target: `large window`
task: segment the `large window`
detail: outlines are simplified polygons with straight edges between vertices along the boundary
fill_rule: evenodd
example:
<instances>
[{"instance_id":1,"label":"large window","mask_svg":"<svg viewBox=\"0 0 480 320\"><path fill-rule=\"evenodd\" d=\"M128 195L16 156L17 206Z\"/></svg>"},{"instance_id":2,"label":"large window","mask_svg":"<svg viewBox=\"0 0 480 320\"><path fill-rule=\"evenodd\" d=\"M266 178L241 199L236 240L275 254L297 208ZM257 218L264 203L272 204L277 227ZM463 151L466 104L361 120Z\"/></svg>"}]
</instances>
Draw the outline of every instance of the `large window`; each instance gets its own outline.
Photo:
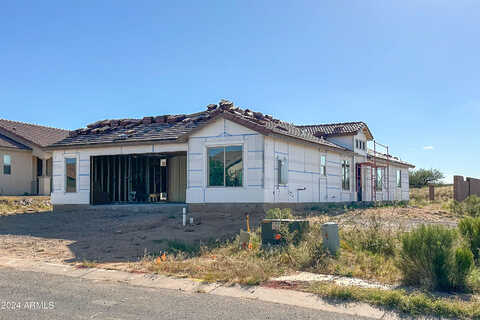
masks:
<instances>
[{"instance_id":1,"label":"large window","mask_svg":"<svg viewBox=\"0 0 480 320\"><path fill-rule=\"evenodd\" d=\"M401 188L402 186L401 171L402 170L397 170L396 175L396 184L398 188Z\"/></svg>"},{"instance_id":2,"label":"large window","mask_svg":"<svg viewBox=\"0 0 480 320\"><path fill-rule=\"evenodd\" d=\"M4 155L3 158L3 174L6 175L11 175L11 156L9 155Z\"/></svg>"},{"instance_id":3,"label":"large window","mask_svg":"<svg viewBox=\"0 0 480 320\"><path fill-rule=\"evenodd\" d=\"M375 180L376 190L378 191L382 191L383 189L383 169L381 168L376 168L376 182Z\"/></svg>"},{"instance_id":4,"label":"large window","mask_svg":"<svg viewBox=\"0 0 480 320\"><path fill-rule=\"evenodd\" d=\"M77 159L75 158L67 158L65 159L66 175L66 180L65 191L68 193L75 193L77 190Z\"/></svg>"},{"instance_id":5,"label":"large window","mask_svg":"<svg viewBox=\"0 0 480 320\"><path fill-rule=\"evenodd\" d=\"M243 184L243 153L242 146L226 146L224 147L220 147L208 148L208 186L217 187L241 187Z\"/></svg>"},{"instance_id":6,"label":"large window","mask_svg":"<svg viewBox=\"0 0 480 320\"><path fill-rule=\"evenodd\" d=\"M326 176L326 156L324 155L323 154L320 158L320 174L324 176Z\"/></svg>"},{"instance_id":7,"label":"large window","mask_svg":"<svg viewBox=\"0 0 480 320\"><path fill-rule=\"evenodd\" d=\"M350 164L349 160L344 160L342 163L342 189L346 191L349 191L350 189Z\"/></svg>"}]
</instances>

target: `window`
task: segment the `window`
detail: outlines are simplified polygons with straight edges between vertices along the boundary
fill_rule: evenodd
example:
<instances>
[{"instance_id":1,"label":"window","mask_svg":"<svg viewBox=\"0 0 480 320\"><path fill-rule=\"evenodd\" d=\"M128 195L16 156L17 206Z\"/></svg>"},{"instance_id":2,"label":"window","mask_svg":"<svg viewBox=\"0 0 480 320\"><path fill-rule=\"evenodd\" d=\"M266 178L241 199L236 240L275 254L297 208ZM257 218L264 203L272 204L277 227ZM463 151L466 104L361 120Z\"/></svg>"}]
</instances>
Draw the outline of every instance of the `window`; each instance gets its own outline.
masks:
<instances>
[{"instance_id":1,"label":"window","mask_svg":"<svg viewBox=\"0 0 480 320\"><path fill-rule=\"evenodd\" d=\"M382 191L383 187L383 169L381 168L376 168L376 179L375 184L377 192L378 191Z\"/></svg>"},{"instance_id":2,"label":"window","mask_svg":"<svg viewBox=\"0 0 480 320\"><path fill-rule=\"evenodd\" d=\"M75 193L77 189L77 165L76 167L77 159L75 158L66 158L65 161L66 182L65 191L68 193Z\"/></svg>"},{"instance_id":3,"label":"window","mask_svg":"<svg viewBox=\"0 0 480 320\"><path fill-rule=\"evenodd\" d=\"M277 184L280 185L286 185L288 182L288 166L287 159L285 158L277 158Z\"/></svg>"},{"instance_id":4,"label":"window","mask_svg":"<svg viewBox=\"0 0 480 320\"><path fill-rule=\"evenodd\" d=\"M342 189L345 190L349 191L350 189L350 164L349 160L344 160L342 163Z\"/></svg>"},{"instance_id":5,"label":"window","mask_svg":"<svg viewBox=\"0 0 480 320\"><path fill-rule=\"evenodd\" d=\"M42 176L43 174L43 160L39 158L37 158L37 176Z\"/></svg>"},{"instance_id":6,"label":"window","mask_svg":"<svg viewBox=\"0 0 480 320\"><path fill-rule=\"evenodd\" d=\"M323 154L320 158L320 174L324 176L326 176L326 156L324 155Z\"/></svg>"},{"instance_id":7,"label":"window","mask_svg":"<svg viewBox=\"0 0 480 320\"><path fill-rule=\"evenodd\" d=\"M360 139L355 139L356 145L356 147L357 149L366 150L366 145L365 141L359 140Z\"/></svg>"},{"instance_id":8,"label":"window","mask_svg":"<svg viewBox=\"0 0 480 320\"><path fill-rule=\"evenodd\" d=\"M11 175L11 156L9 155L4 155L3 158L3 174L6 175Z\"/></svg>"},{"instance_id":9,"label":"window","mask_svg":"<svg viewBox=\"0 0 480 320\"><path fill-rule=\"evenodd\" d=\"M402 187L401 170L397 170L396 175L396 184L398 188L401 188Z\"/></svg>"},{"instance_id":10,"label":"window","mask_svg":"<svg viewBox=\"0 0 480 320\"><path fill-rule=\"evenodd\" d=\"M241 187L243 184L243 155L242 146L227 146L223 147L207 148L208 158L208 186L233 187Z\"/></svg>"}]
</instances>

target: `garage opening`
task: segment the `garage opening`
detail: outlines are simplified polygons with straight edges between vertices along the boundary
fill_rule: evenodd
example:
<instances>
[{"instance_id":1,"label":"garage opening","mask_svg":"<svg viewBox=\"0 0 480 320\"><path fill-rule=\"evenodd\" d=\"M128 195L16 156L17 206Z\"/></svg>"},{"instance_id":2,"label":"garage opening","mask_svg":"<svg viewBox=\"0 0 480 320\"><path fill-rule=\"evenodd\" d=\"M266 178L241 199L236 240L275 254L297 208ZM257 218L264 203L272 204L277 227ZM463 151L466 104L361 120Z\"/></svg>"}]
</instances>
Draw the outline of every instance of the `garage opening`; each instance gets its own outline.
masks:
<instances>
[{"instance_id":1,"label":"garage opening","mask_svg":"<svg viewBox=\"0 0 480 320\"><path fill-rule=\"evenodd\" d=\"M174 202L184 203L186 199L186 182L187 178L186 161L186 152L181 153L113 155L91 157L90 194L90 204L139 203L151 203Z\"/></svg>"}]
</instances>

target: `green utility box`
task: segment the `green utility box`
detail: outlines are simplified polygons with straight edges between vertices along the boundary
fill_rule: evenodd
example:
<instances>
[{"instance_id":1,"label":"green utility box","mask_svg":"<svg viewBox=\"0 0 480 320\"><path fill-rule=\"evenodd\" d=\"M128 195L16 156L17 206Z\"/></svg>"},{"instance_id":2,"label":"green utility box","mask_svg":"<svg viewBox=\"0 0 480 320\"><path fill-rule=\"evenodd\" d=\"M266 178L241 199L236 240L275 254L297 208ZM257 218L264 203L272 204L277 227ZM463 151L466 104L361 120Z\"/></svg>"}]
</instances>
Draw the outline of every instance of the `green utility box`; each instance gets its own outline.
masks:
<instances>
[{"instance_id":1,"label":"green utility box","mask_svg":"<svg viewBox=\"0 0 480 320\"><path fill-rule=\"evenodd\" d=\"M304 235L307 233L309 226L309 221L305 220L279 219L264 219L261 224L262 236L261 234L262 241L262 245L278 245L285 244L286 241L284 233L285 229L290 233L294 233L293 241L297 242L303 239Z\"/></svg>"}]
</instances>

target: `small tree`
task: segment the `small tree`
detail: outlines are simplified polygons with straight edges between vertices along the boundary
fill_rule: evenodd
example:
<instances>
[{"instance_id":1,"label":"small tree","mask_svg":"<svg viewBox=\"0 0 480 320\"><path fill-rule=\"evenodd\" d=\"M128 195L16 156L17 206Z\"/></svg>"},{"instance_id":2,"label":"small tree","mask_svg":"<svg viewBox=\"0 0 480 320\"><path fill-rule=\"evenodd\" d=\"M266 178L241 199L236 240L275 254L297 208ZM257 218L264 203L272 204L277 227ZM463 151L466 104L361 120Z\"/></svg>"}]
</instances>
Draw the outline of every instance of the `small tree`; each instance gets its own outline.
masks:
<instances>
[{"instance_id":1,"label":"small tree","mask_svg":"<svg viewBox=\"0 0 480 320\"><path fill-rule=\"evenodd\" d=\"M415 187L423 187L429 185L427 184L435 183L439 183L441 179L445 177L442 172L436 169L417 169L419 170L410 171L409 174L409 180L410 186Z\"/></svg>"}]
</instances>

